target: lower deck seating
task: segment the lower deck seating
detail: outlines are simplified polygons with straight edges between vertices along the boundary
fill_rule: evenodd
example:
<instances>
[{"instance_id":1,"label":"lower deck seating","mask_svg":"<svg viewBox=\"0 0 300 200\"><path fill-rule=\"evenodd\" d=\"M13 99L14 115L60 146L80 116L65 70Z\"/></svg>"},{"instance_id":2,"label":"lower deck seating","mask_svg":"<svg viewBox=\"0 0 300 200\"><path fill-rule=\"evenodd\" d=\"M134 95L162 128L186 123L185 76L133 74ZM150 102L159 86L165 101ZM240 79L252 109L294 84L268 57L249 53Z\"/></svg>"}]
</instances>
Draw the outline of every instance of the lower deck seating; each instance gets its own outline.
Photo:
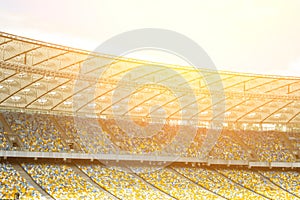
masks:
<instances>
[{"instance_id":1,"label":"lower deck seating","mask_svg":"<svg viewBox=\"0 0 300 200\"><path fill-rule=\"evenodd\" d=\"M42 199L42 197L40 193L33 187L29 184L27 182L23 177L21 177L19 173L15 170L11 164L7 163L3 162L5 163L0 163L0 199L14 199L16 194L20 194L20 199Z\"/></svg>"},{"instance_id":2,"label":"lower deck seating","mask_svg":"<svg viewBox=\"0 0 300 200\"><path fill-rule=\"evenodd\" d=\"M141 166L132 166L122 167L116 163L112 165L108 166L96 161L74 161L70 164L60 161L34 161L27 162L23 161L21 165L37 184L55 199L114 199L114 197L121 199L228 199L300 199L300 171L289 169L251 169L239 167L205 166L192 166L181 164L174 164L160 168L147 165ZM0 199L13 199L15 193L20 193L20 199L43 199L44 197L23 178L13 167L7 160L6 162L0 162ZM88 178L84 177L79 170L86 174Z\"/></svg>"}]
</instances>

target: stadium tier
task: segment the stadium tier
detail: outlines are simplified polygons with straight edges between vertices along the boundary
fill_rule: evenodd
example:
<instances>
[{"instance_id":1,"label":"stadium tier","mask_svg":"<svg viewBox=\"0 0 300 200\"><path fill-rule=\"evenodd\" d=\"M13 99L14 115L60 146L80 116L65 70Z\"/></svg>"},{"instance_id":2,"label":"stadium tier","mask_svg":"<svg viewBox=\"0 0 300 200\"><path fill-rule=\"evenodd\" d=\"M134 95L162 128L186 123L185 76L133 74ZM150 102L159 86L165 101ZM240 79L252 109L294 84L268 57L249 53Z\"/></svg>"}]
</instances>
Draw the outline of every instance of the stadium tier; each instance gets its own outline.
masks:
<instances>
[{"instance_id":1,"label":"stadium tier","mask_svg":"<svg viewBox=\"0 0 300 200\"><path fill-rule=\"evenodd\" d=\"M0 199L7 199L254 199L300 199L300 78L208 70L203 66L197 67L170 65L101 54L48 43L0 32L0 41Z\"/></svg>"},{"instance_id":2,"label":"stadium tier","mask_svg":"<svg viewBox=\"0 0 300 200\"><path fill-rule=\"evenodd\" d=\"M194 139L186 149L181 147L180 143L172 146L177 147L171 152L163 152L163 148L176 133L178 126L167 125L160 133L150 137L144 138L130 137L119 128L113 120L77 117L75 118L68 116L41 114L31 114L18 112L2 111L0 114L4 120L1 124L6 124L9 129L7 133L2 127L1 136L1 149L9 151L50 152L82 152L90 154L113 154L119 152L129 152L134 155L146 154L150 152L171 153L175 155L186 157L198 157L200 156L203 139L210 132L204 128L198 128L197 133ZM221 133L216 143L207 156L211 159L229 160L262 161L273 162L271 161L294 162L299 158L299 134L291 134L284 132L274 131L230 130L224 129Z\"/></svg>"},{"instance_id":3,"label":"stadium tier","mask_svg":"<svg viewBox=\"0 0 300 200\"><path fill-rule=\"evenodd\" d=\"M2 200L6 198L11 199L16 193L20 194L21 199L133 199L299 199L300 192L299 178L300 174L299 170L283 169L250 169L239 167L232 168L213 166L201 166L179 165L175 164L162 168L142 166L133 167L131 169L113 164L113 166L107 166L95 161L94 162L86 161L85 162L77 161L70 163L64 163L61 161L35 161L23 160L18 164L13 161L7 161L0 163L1 170L0 174L1 184L0 192ZM37 188L33 187L30 182L37 184ZM26 180L22 176L24 173L28 176Z\"/></svg>"}]
</instances>

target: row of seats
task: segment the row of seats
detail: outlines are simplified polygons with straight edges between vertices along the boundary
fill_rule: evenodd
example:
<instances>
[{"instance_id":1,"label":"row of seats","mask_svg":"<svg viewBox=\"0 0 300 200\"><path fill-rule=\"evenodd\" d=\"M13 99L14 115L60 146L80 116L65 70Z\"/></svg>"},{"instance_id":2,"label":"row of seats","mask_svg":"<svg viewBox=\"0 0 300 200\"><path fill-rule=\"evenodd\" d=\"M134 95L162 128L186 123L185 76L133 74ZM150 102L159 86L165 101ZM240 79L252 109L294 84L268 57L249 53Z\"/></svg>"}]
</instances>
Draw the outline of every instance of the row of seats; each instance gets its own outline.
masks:
<instances>
[{"instance_id":1,"label":"row of seats","mask_svg":"<svg viewBox=\"0 0 300 200\"><path fill-rule=\"evenodd\" d=\"M12 112L2 112L2 114L9 125L13 134L19 137L21 142L18 147L11 145L7 138L7 134L2 127L0 134L0 149L5 150L15 150L19 149L29 151L40 151L63 152L79 151L89 153L120 153L125 152L133 154L142 154L154 152L158 154L169 154L183 156L200 157L204 154L202 147L205 139L209 133L207 129L199 128L196 133L187 145L183 142L186 136L189 132L189 127L180 127L177 125L166 124L160 127L160 124L152 124L147 127L142 127L138 128L136 123L129 123L123 120L119 121L79 117L63 116L51 116L43 114L32 114ZM243 160L278 161L282 161L291 162L296 160L293 150L300 151L300 134L294 134L290 138L289 133L276 132L242 131L235 132L224 129L208 153L208 158L212 159L235 160ZM185 130L187 134L180 134L180 130ZM293 140L288 139L293 138Z\"/></svg>"}]
</instances>

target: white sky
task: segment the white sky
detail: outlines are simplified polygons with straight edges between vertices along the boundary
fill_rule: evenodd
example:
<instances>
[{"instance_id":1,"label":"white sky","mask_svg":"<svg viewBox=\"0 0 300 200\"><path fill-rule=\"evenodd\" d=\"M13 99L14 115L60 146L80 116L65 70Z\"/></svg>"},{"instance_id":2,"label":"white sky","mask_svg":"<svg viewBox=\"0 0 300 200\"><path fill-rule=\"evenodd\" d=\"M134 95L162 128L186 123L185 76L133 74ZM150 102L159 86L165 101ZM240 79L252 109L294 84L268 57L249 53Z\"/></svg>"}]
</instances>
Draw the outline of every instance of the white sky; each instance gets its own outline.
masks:
<instances>
[{"instance_id":1,"label":"white sky","mask_svg":"<svg viewBox=\"0 0 300 200\"><path fill-rule=\"evenodd\" d=\"M161 28L168 29L182 33L202 46L213 60L218 69L233 71L296 76L300 76L300 0L272 0L268 1L260 0L249 1L235 0L204 1L198 0L193 1L159 0L148 1L144 0L69 0L65 1L55 0L44 1L40 0L9 0L0 0L0 31L6 32L41 40L88 50L94 50L100 44L113 36L123 32L139 28ZM173 57L146 51L130 55L143 59L182 64L180 60Z\"/></svg>"}]
</instances>

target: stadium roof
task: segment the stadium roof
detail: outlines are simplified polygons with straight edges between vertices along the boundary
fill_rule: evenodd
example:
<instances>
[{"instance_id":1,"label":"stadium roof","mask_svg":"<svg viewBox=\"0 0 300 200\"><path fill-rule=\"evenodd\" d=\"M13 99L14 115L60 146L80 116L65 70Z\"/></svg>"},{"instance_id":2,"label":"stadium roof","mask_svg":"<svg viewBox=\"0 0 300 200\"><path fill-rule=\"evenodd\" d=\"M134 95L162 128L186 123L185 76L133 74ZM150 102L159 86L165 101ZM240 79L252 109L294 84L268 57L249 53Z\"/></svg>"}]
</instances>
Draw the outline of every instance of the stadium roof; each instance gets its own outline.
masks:
<instances>
[{"instance_id":1,"label":"stadium roof","mask_svg":"<svg viewBox=\"0 0 300 200\"><path fill-rule=\"evenodd\" d=\"M1 68L0 75L0 107L6 109L24 109L51 112L60 112L80 114L89 114L96 113L101 116L126 115L147 118L151 116L155 118L161 118L165 115L170 119L180 119L181 113L195 117L193 105L198 105L196 116L203 122L209 122L219 116L224 116L226 122L295 124L300 122L300 77L289 77L216 71L185 66L180 66L157 63L95 53L34 40L0 32L0 64ZM189 98L192 94L187 93L185 88L191 88L197 98ZM226 106L224 110L212 110L225 102ZM181 96L176 96L172 90L178 90ZM213 94L219 97L218 102L212 99ZM159 104L164 108L164 112L158 107L152 107ZM146 70L141 65L150 66ZM126 105L121 103L127 98ZM170 74L170 70L177 72Z\"/></svg>"}]
</instances>

